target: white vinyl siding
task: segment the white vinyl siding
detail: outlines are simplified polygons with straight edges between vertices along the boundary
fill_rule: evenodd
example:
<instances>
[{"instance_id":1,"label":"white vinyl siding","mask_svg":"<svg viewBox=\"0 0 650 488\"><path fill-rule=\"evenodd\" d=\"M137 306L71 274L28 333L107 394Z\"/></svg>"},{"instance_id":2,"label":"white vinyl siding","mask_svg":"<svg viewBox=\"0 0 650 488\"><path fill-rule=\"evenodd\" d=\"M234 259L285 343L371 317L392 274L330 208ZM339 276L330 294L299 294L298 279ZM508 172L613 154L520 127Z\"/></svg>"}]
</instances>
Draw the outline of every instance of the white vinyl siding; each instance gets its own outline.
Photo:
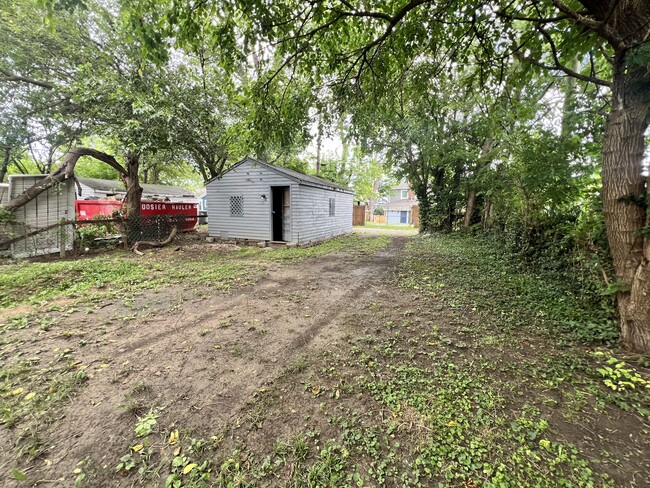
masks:
<instances>
[{"instance_id":1,"label":"white vinyl siding","mask_svg":"<svg viewBox=\"0 0 650 488\"><path fill-rule=\"evenodd\" d=\"M75 190L72 180L67 180L50 188L14 212L19 225L18 232L22 234L57 223L63 220L73 220L75 216ZM70 224L62 228L58 227L14 243L11 247L12 256L19 258L60 252L62 242L66 250L73 250L74 229ZM9 180L10 197L14 198L30 187L44 179L47 175L10 175Z\"/></svg>"},{"instance_id":2,"label":"white vinyl siding","mask_svg":"<svg viewBox=\"0 0 650 488\"><path fill-rule=\"evenodd\" d=\"M335 236L352 232L353 194L339 191L328 190L300 185L299 207L293 212L294 222L298 229L298 243L303 244L315 241L320 241ZM330 217L330 198L334 199L335 215Z\"/></svg>"},{"instance_id":3,"label":"white vinyl siding","mask_svg":"<svg viewBox=\"0 0 650 488\"><path fill-rule=\"evenodd\" d=\"M226 239L238 238L256 240L271 240L271 186L291 186L291 202L292 208L294 203L293 185L297 185L281 175L275 173L260 165L254 166L250 163L245 163L228 172L220 179L209 182L206 186L207 191L208 217L208 235ZM230 209L230 196L242 196L245 209L245 217L231 216Z\"/></svg>"}]
</instances>

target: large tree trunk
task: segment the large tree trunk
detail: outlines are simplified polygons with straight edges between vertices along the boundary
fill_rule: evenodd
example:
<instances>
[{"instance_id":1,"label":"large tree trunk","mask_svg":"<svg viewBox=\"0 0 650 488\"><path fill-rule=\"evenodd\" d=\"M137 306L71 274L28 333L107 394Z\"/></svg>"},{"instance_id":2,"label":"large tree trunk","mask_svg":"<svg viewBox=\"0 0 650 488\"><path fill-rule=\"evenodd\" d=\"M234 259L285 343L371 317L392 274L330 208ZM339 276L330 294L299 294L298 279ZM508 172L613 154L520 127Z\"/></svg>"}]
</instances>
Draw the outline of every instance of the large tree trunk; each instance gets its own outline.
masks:
<instances>
[{"instance_id":1,"label":"large tree trunk","mask_svg":"<svg viewBox=\"0 0 650 488\"><path fill-rule=\"evenodd\" d=\"M431 201L429 197L427 185L425 184L416 184L414 190L418 199L420 224L419 229L420 233L428 233L432 231Z\"/></svg>"},{"instance_id":2,"label":"large tree trunk","mask_svg":"<svg viewBox=\"0 0 650 488\"><path fill-rule=\"evenodd\" d=\"M319 111L318 120L317 146L316 163L316 175L320 175L321 171L321 159L322 141L323 129L322 120L322 116Z\"/></svg>"},{"instance_id":3,"label":"large tree trunk","mask_svg":"<svg viewBox=\"0 0 650 488\"><path fill-rule=\"evenodd\" d=\"M466 208L463 225L463 230L468 230L471 224L472 218L474 212L474 208L476 200L476 190L473 188L471 188L469 194L467 201Z\"/></svg>"},{"instance_id":4,"label":"large tree trunk","mask_svg":"<svg viewBox=\"0 0 650 488\"><path fill-rule=\"evenodd\" d=\"M143 240L143 231L147 229L146 224L140 220L141 210L141 201L142 189L139 183L139 167L140 153L133 153L129 151L125 153L125 159L126 173L121 176L126 189L125 203L125 207L127 218L125 240L129 245L138 241Z\"/></svg>"},{"instance_id":5,"label":"large tree trunk","mask_svg":"<svg viewBox=\"0 0 650 488\"><path fill-rule=\"evenodd\" d=\"M626 66L625 53L617 52L612 98L612 108L608 118L604 136L602 173L604 214L609 244L617 277L627 289L618 293L618 308L620 319L622 344L631 350L650 353L650 238L642 233L642 229L649 223L646 210L648 193L647 182L643 175L644 133L646 129L649 110L647 96L640 87L645 73L642 69Z\"/></svg>"},{"instance_id":6,"label":"large tree trunk","mask_svg":"<svg viewBox=\"0 0 650 488\"><path fill-rule=\"evenodd\" d=\"M126 191L126 212L128 218L138 218L140 215L142 189L139 183L139 168L140 154L138 153L127 152L125 155L126 173L122 175L122 179L125 185Z\"/></svg>"}]
</instances>

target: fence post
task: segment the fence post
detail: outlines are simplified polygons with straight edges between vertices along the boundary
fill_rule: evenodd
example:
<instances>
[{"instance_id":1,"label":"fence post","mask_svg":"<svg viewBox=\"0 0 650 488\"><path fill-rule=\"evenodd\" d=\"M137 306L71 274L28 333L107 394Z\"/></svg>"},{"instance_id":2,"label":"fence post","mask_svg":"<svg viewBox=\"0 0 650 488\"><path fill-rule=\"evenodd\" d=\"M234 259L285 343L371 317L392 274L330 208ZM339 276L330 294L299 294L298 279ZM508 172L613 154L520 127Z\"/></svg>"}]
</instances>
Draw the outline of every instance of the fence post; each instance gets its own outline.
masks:
<instances>
[{"instance_id":1,"label":"fence post","mask_svg":"<svg viewBox=\"0 0 650 488\"><path fill-rule=\"evenodd\" d=\"M67 234L66 231L66 219L61 219L59 223L60 229L59 235L60 257L65 259L66 255Z\"/></svg>"},{"instance_id":2,"label":"fence post","mask_svg":"<svg viewBox=\"0 0 650 488\"><path fill-rule=\"evenodd\" d=\"M127 252L129 249L128 240L128 227L129 223L127 218L123 217L122 218L122 235L124 248Z\"/></svg>"}]
</instances>

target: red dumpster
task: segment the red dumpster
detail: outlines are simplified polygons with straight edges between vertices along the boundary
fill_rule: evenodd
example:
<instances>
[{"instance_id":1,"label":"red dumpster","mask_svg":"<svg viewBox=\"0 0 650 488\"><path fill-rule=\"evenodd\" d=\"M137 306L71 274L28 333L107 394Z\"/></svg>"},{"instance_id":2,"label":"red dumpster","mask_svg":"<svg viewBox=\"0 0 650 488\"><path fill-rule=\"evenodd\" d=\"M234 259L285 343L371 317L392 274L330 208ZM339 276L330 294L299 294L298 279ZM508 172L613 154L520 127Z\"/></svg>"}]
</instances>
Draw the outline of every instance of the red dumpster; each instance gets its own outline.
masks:
<instances>
[{"instance_id":1,"label":"red dumpster","mask_svg":"<svg viewBox=\"0 0 650 488\"><path fill-rule=\"evenodd\" d=\"M169 202L151 201L143 200L141 203L141 217L168 216L182 216L189 217L184 220L180 230L183 231L188 231L193 229L197 223L198 209L198 203L184 202ZM76 213L79 220L90 220L102 217L111 217L115 211L122 212L123 206L122 202L115 200L76 200L75 204L76 208Z\"/></svg>"}]
</instances>

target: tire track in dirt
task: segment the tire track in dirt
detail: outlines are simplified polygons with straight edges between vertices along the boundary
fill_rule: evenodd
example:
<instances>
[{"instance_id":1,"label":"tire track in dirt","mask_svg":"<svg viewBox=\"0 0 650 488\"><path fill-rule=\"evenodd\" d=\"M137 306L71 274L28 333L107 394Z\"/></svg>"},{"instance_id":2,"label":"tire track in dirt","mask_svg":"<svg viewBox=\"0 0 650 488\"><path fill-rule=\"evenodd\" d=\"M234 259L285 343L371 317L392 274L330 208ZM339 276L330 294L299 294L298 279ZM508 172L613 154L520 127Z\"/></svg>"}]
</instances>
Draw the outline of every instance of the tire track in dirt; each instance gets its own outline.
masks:
<instances>
[{"instance_id":1,"label":"tire track in dirt","mask_svg":"<svg viewBox=\"0 0 650 488\"><path fill-rule=\"evenodd\" d=\"M70 474L78 462L90 456L94 465L112 467L134 441L133 426L135 418L120 406L138 385L146 385L147 393L140 398L146 411L155 406L160 412L160 427L188 429L203 437L209 437L238 415L259 389L271 383L297 359L315 354L323 346L343 337L344 331L336 325L336 319L346 312L353 312L356 300L373 291L373 285L381 282L393 268L392 264L407 240L403 238L395 238L388 249L372 255L351 257L341 253L303 261L293 265L279 265L257 284L226 293L219 292L200 302L188 301L172 316L148 318L115 332L109 343L90 350L82 349L74 356L85 364L101 362L109 366L88 368L91 377L83 389L62 412L47 433L47 451L43 459L37 459L31 468L45 479L56 479ZM117 478L113 486L121 486Z\"/></svg>"}]
</instances>

